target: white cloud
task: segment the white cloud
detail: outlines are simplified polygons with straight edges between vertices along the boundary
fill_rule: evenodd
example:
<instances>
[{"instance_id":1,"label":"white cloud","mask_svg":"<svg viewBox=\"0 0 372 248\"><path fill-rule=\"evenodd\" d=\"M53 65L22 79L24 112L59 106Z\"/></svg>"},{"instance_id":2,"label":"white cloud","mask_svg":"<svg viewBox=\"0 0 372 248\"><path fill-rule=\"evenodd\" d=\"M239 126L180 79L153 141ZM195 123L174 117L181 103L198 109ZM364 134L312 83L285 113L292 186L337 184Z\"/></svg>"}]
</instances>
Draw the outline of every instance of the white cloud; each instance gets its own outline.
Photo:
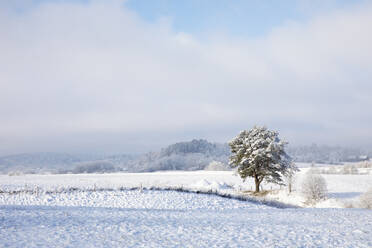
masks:
<instances>
[{"instance_id":1,"label":"white cloud","mask_svg":"<svg viewBox=\"0 0 372 248\"><path fill-rule=\"evenodd\" d=\"M108 132L124 137L120 141L112 139L113 145L131 147L124 139L130 134L132 140L143 141L150 132L164 134L157 144L165 144L168 140L187 139L196 134L218 140L227 140L242 128L248 128L257 122L279 130L292 141L305 143L318 142L349 142L353 144L371 145L372 129L368 124L372 121L371 111L367 107L372 106L371 93L372 36L370 29L372 22L372 8L369 4L316 17L306 23L289 23L270 32L267 36L249 40L230 39L226 37L201 41L190 34L173 32L168 20L151 24L144 21L123 6L120 1L95 1L89 4L57 3L43 4L18 14L6 8L0 9L0 120L1 124L0 139L8 141L0 145L0 153L49 149L56 150L67 149L71 143L75 144L74 149L85 149L87 133L97 138ZM226 130L213 134L207 130ZM41 140L36 147L33 139ZM58 144L62 136L65 144ZM108 149L98 143L97 148ZM357 139L351 140L355 132ZM111 141L107 138L106 145Z\"/></svg>"}]
</instances>

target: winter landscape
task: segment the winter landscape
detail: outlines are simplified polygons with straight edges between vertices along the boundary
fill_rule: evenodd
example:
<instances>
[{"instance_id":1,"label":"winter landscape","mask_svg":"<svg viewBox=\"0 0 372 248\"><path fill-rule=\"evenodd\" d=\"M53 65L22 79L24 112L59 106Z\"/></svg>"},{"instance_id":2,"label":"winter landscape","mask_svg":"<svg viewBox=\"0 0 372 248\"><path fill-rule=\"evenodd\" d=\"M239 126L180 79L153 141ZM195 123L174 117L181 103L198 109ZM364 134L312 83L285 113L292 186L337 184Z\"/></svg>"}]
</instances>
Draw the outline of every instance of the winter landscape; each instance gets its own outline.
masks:
<instances>
[{"instance_id":1,"label":"winter landscape","mask_svg":"<svg viewBox=\"0 0 372 248\"><path fill-rule=\"evenodd\" d=\"M237 247L247 246L254 247L372 247L372 192L371 188L372 176L372 162L359 162L347 166L339 165L313 164L299 163L300 169L293 177L292 193L288 191L288 186L265 183L261 186L267 194L257 195L251 193L254 188L254 181L248 178L244 183L235 171L217 171L211 170L147 172L142 173L58 174L0 174L0 239L3 247L69 247L73 246L90 247L177 247L181 246L192 247L222 246ZM303 191L303 181L311 173L322 175L326 183L325 197L314 202L309 202ZM353 172L347 172L350 166L354 168Z\"/></svg>"},{"instance_id":2,"label":"winter landscape","mask_svg":"<svg viewBox=\"0 0 372 248\"><path fill-rule=\"evenodd\" d=\"M243 191L250 190L254 183L250 181L244 183L230 171L206 171L184 172L173 172L96 174L60 175L43 175L1 176L0 213L1 226L0 239L3 247L49 247L53 246L66 247L76 246L87 247L139 247L186 246L191 247L222 246L239 247L243 246L258 247L371 247L372 211L359 206L361 197L371 183L372 175L325 175L328 188L327 198L314 206L304 205L305 200L299 192L300 188L295 185L293 193L289 195L287 189L278 190L262 198L254 198ZM303 176L304 167L299 174ZM357 208L349 208L352 204Z\"/></svg>"},{"instance_id":3,"label":"winter landscape","mask_svg":"<svg viewBox=\"0 0 372 248\"><path fill-rule=\"evenodd\" d=\"M309 247L372 248L372 243L372 44L372 2L368 0L294 0L272 1L219 0L0 0L0 247L266 247Z\"/></svg>"}]
</instances>

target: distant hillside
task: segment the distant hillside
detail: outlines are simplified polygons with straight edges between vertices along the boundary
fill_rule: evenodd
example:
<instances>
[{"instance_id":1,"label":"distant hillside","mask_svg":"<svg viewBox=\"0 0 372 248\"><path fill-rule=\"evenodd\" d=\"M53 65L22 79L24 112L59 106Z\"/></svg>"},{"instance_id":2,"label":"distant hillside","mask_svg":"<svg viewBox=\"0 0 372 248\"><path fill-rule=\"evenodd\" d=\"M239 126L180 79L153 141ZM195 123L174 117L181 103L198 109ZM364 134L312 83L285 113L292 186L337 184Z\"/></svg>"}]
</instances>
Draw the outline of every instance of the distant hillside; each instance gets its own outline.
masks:
<instances>
[{"instance_id":1,"label":"distant hillside","mask_svg":"<svg viewBox=\"0 0 372 248\"><path fill-rule=\"evenodd\" d=\"M19 165L26 165L30 166L37 165L35 166L52 165L69 164L82 161L81 160L81 158L75 155L58 153L35 153L31 154L20 154L1 157L0 158L0 165L6 166Z\"/></svg>"},{"instance_id":2,"label":"distant hillside","mask_svg":"<svg viewBox=\"0 0 372 248\"><path fill-rule=\"evenodd\" d=\"M320 163L337 164L345 162L356 162L360 161L367 160L372 156L372 153L364 150L352 148L348 148L336 146L330 146L311 144L313 145L307 146L297 146L295 147L291 146L287 149L289 154L295 162L303 162L312 163L310 162Z\"/></svg>"},{"instance_id":3,"label":"distant hillside","mask_svg":"<svg viewBox=\"0 0 372 248\"><path fill-rule=\"evenodd\" d=\"M199 153L211 156L217 156L226 155L226 156L230 155L230 150L227 144L225 144L211 143L206 140L200 139L199 140L195 139L189 142L182 142L176 143L165 148L161 150L161 155L164 156L168 156L176 154L181 155L197 153Z\"/></svg>"},{"instance_id":4,"label":"distant hillside","mask_svg":"<svg viewBox=\"0 0 372 248\"><path fill-rule=\"evenodd\" d=\"M121 171L138 172L145 172L163 170L198 170L203 169L212 162L220 162L219 165L223 164L227 165L229 153L229 147L225 144L212 143L205 140L197 140L195 139L189 142L180 142L169 146L157 152L153 152L135 156L124 154L110 155L84 154L44 153L22 154L0 157L0 173L96 173Z\"/></svg>"},{"instance_id":5,"label":"distant hillside","mask_svg":"<svg viewBox=\"0 0 372 248\"><path fill-rule=\"evenodd\" d=\"M180 142L169 146L163 149L159 152L152 153L148 153L142 156L137 160L133 161L128 167L128 170L133 171L144 171L171 170L200 170L204 168L214 161L220 162L226 165L227 168L228 158L230 151L227 144L212 143L202 139L198 140L195 139L189 142Z\"/></svg>"},{"instance_id":6,"label":"distant hillside","mask_svg":"<svg viewBox=\"0 0 372 248\"><path fill-rule=\"evenodd\" d=\"M118 167L120 167L136 156L120 154L122 155L112 155L108 156L95 154L78 154L56 153L32 153L30 154L19 154L0 157L0 173L18 172L29 173L55 173L72 172L79 166L99 161L112 164Z\"/></svg>"}]
</instances>

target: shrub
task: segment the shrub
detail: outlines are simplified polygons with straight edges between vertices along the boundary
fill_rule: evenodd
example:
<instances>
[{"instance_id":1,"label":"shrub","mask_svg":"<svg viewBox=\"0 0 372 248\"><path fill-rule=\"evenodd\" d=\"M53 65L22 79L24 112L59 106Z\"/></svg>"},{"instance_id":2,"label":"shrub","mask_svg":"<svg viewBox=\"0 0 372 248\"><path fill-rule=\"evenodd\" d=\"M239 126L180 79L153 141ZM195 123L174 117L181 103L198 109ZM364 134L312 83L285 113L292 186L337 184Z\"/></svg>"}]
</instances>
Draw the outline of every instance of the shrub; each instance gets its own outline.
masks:
<instances>
[{"instance_id":1,"label":"shrub","mask_svg":"<svg viewBox=\"0 0 372 248\"><path fill-rule=\"evenodd\" d=\"M345 165L343 168L343 174L358 174L358 170L357 170L356 166L352 165Z\"/></svg>"},{"instance_id":2,"label":"shrub","mask_svg":"<svg viewBox=\"0 0 372 248\"><path fill-rule=\"evenodd\" d=\"M363 208L372 209L372 188L370 188L367 192L361 195L359 201L360 207Z\"/></svg>"},{"instance_id":3,"label":"shrub","mask_svg":"<svg viewBox=\"0 0 372 248\"><path fill-rule=\"evenodd\" d=\"M326 198L327 191L327 187L325 179L320 175L311 173L311 171L306 174L306 175L302 183L302 192L307 201L307 203L313 204L322 200Z\"/></svg>"},{"instance_id":4,"label":"shrub","mask_svg":"<svg viewBox=\"0 0 372 248\"><path fill-rule=\"evenodd\" d=\"M217 161L213 161L209 163L205 168L205 170L212 171L225 171L230 170L226 165L221 162Z\"/></svg>"},{"instance_id":5,"label":"shrub","mask_svg":"<svg viewBox=\"0 0 372 248\"><path fill-rule=\"evenodd\" d=\"M18 176L23 175L23 172L21 171L10 171L9 173L8 171L8 176Z\"/></svg>"},{"instance_id":6,"label":"shrub","mask_svg":"<svg viewBox=\"0 0 372 248\"><path fill-rule=\"evenodd\" d=\"M77 164L73 171L72 172L76 174L83 173L100 173L115 172L116 170L115 166L111 163L106 161L95 161L91 162L84 162L86 163Z\"/></svg>"}]
</instances>

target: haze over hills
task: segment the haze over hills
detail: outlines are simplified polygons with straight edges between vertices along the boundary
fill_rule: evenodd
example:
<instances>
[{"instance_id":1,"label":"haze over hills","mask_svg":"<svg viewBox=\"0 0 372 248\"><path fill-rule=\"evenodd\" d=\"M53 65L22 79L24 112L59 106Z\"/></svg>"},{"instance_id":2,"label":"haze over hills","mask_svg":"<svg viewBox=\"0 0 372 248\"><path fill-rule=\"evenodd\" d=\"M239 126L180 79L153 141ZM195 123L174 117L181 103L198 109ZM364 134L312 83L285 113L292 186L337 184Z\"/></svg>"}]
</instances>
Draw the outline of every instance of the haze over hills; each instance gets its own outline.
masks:
<instances>
[{"instance_id":1,"label":"haze over hills","mask_svg":"<svg viewBox=\"0 0 372 248\"><path fill-rule=\"evenodd\" d=\"M202 170L212 163L216 163L221 167L227 169L228 159L230 155L230 149L227 143L213 143L203 139L196 139L186 142L179 142L168 146L157 152L151 152L140 155L122 154L109 155L99 154L79 154L57 153L42 153L20 154L0 157L0 173L97 173L122 171L135 172L144 172L164 170ZM325 146L319 146L314 144L309 146L290 146L287 151L292 158L296 162L339 164L345 162L351 162L365 160L372 157L372 152L367 152L359 149Z\"/></svg>"}]
</instances>

